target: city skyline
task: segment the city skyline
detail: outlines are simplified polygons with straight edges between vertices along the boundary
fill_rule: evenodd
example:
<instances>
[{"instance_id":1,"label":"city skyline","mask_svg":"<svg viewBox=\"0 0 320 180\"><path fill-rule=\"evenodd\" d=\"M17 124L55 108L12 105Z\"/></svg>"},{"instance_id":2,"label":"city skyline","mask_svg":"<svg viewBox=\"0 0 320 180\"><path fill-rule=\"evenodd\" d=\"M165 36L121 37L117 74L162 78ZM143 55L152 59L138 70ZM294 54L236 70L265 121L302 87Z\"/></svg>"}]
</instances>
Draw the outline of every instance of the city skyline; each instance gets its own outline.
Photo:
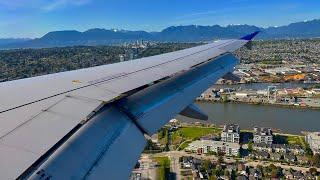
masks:
<instances>
[{"instance_id":1,"label":"city skyline","mask_svg":"<svg viewBox=\"0 0 320 180\"><path fill-rule=\"evenodd\" d=\"M266 1L234 0L226 2L222 1L208 1L206 0L201 3L195 0L191 0L183 4L177 0L173 1L162 1L150 2L146 0L140 0L133 3L126 0L115 1L111 0L106 2L99 0L80 0L76 1L64 0L43 1L35 0L28 1L22 0L12 0L14 1L0 2L0 38L34 38L43 36L46 32L61 30L74 30L83 31L93 28L120 29L133 30L160 31L169 26L188 25L192 24L201 25L213 25L217 24L223 26L231 24L247 24L262 27L277 26L286 25L295 22L316 19L320 18L320 12L315 8L320 6L320 2L313 0L307 2L298 0L286 0L279 2L274 0L270 1Z\"/></svg>"}]
</instances>

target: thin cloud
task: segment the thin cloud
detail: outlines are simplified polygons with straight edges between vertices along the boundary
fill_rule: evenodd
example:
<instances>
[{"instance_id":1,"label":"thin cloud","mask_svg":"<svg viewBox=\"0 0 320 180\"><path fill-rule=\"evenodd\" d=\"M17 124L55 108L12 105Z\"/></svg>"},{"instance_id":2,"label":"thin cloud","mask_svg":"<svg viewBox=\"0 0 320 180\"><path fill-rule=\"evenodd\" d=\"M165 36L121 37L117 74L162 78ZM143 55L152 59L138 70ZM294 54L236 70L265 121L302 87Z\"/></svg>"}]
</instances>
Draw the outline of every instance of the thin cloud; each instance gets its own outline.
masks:
<instances>
[{"instance_id":1,"label":"thin cloud","mask_svg":"<svg viewBox=\"0 0 320 180\"><path fill-rule=\"evenodd\" d=\"M38 9L46 11L52 11L61 8L69 6L81 6L90 3L91 0L53 0L48 2L41 0L0 0L0 8L2 8L5 10L10 10L29 9Z\"/></svg>"},{"instance_id":2,"label":"thin cloud","mask_svg":"<svg viewBox=\"0 0 320 180\"><path fill-rule=\"evenodd\" d=\"M208 15L216 14L222 11L217 10L213 10L211 11L206 11L194 13L182 15L183 16L179 16L174 19L179 20L180 20L193 17L197 16Z\"/></svg>"},{"instance_id":3,"label":"thin cloud","mask_svg":"<svg viewBox=\"0 0 320 180\"><path fill-rule=\"evenodd\" d=\"M173 24L185 24L196 23L212 19L223 18L229 17L229 15L228 14L233 11L245 10L247 11L251 9L255 9L257 7L253 5L250 6L242 7L237 7L225 9L221 9L208 11L197 12L195 13L187 14L180 16L174 18L173 22L170 23Z\"/></svg>"},{"instance_id":4,"label":"thin cloud","mask_svg":"<svg viewBox=\"0 0 320 180\"><path fill-rule=\"evenodd\" d=\"M91 1L89 0L56 0L52 2L51 3L46 5L41 8L46 11L51 11L61 8L68 6L79 6L87 4Z\"/></svg>"}]
</instances>

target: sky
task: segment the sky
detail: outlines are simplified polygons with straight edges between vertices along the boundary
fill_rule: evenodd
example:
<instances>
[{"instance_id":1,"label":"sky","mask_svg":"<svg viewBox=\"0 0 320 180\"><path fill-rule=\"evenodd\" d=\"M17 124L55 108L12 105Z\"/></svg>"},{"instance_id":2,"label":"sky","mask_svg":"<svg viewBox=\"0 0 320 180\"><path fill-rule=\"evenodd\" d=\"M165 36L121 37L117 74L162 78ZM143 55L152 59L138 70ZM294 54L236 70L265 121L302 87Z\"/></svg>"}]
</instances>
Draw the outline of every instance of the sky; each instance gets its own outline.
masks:
<instances>
[{"instance_id":1,"label":"sky","mask_svg":"<svg viewBox=\"0 0 320 180\"><path fill-rule=\"evenodd\" d=\"M264 27L286 25L293 22L303 21L307 20L320 19L320 0L0 0L0 38L33 38L40 37L50 31L65 30L73 30L84 31L91 28L119 29L132 30L159 31L169 26L188 25L192 24L199 25L214 25L216 24L224 26L231 24L246 24Z\"/></svg>"}]
</instances>

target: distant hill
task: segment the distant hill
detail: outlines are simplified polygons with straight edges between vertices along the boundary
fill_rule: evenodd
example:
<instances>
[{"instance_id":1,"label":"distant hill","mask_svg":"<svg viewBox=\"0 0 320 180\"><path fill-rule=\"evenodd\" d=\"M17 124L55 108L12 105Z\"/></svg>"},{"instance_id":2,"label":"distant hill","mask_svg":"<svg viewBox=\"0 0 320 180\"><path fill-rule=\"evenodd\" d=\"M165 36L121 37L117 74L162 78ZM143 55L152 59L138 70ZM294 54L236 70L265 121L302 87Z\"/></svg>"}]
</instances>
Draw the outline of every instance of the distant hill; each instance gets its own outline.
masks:
<instances>
[{"instance_id":1,"label":"distant hill","mask_svg":"<svg viewBox=\"0 0 320 180\"><path fill-rule=\"evenodd\" d=\"M18 43L25 42L30 40L32 39L22 38L8 38L4 39L0 39L0 45L4 45L14 43Z\"/></svg>"},{"instance_id":2,"label":"distant hill","mask_svg":"<svg viewBox=\"0 0 320 180\"><path fill-rule=\"evenodd\" d=\"M316 38L320 37L320 19L316 20L293 23L286 26L274 27L266 28L261 35L260 38L267 39L279 39L298 38Z\"/></svg>"},{"instance_id":3,"label":"distant hill","mask_svg":"<svg viewBox=\"0 0 320 180\"><path fill-rule=\"evenodd\" d=\"M0 48L4 49L7 48L31 48L54 47L64 46L85 45L103 45L118 44L126 42L133 42L137 40L150 40L164 42L192 42L207 41L216 39L237 38L254 31L260 30L261 32L257 37L257 39L277 39L300 38L313 38L320 37L320 20L314 20L310 21L300 22L290 24L286 26L264 28L248 25L230 25L225 27L217 25L209 26L199 26L195 25L183 26L172 26L165 29L160 32L132 31L120 30L110 29L112 30L100 29L91 29L84 32L74 31L76 30L58 31L50 32L40 38L22 41L7 41L7 42L0 39Z\"/></svg>"}]
</instances>

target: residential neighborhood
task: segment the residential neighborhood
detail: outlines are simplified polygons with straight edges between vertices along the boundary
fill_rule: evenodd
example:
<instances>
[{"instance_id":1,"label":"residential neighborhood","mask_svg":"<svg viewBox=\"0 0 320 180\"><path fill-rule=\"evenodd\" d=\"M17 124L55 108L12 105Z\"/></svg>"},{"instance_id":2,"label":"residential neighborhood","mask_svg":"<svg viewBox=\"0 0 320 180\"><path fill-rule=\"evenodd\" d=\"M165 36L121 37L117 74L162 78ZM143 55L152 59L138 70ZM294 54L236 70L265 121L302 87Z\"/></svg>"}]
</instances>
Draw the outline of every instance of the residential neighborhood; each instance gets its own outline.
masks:
<instances>
[{"instance_id":1,"label":"residential neighborhood","mask_svg":"<svg viewBox=\"0 0 320 180\"><path fill-rule=\"evenodd\" d=\"M261 127L253 125L252 129L245 130L241 130L239 124L226 124L220 127L198 123L193 124L187 123L182 123L178 120L174 119L162 130L150 140L159 149L156 151L151 151L145 150L144 158L147 157L153 166L147 165L149 169L147 173L159 176L159 168L167 163L168 168L162 172L164 177L173 173L180 179L264 179L268 178L301 179L316 179L320 174L320 163L319 146L315 147L319 136L319 132L311 132L303 136L299 135L274 133L271 127ZM142 169L138 166L133 172L132 179L137 179L137 173L141 179L151 178L145 174L146 170L146 164ZM159 157L163 158L167 158L166 161L158 162Z\"/></svg>"}]
</instances>

